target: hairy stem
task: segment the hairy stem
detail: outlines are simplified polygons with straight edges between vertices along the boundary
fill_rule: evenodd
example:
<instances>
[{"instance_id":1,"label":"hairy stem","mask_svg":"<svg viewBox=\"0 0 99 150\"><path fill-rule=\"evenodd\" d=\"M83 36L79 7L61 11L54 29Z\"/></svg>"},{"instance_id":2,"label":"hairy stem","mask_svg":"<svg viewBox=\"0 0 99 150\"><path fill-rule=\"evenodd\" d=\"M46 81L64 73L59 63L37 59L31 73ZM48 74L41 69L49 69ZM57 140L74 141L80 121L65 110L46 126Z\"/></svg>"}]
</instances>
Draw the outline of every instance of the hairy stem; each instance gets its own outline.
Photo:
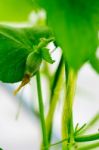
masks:
<instances>
[{"instance_id":1,"label":"hairy stem","mask_svg":"<svg viewBox=\"0 0 99 150\"><path fill-rule=\"evenodd\" d=\"M45 122L44 115L44 111L43 100L42 96L41 83L40 74L38 71L36 77L37 82L37 86L38 96L39 107L40 115L41 124L42 130L43 142L43 146L46 147L45 150L48 150L48 146L47 148L48 142L47 135Z\"/></svg>"},{"instance_id":2,"label":"hairy stem","mask_svg":"<svg viewBox=\"0 0 99 150\"><path fill-rule=\"evenodd\" d=\"M67 82L66 89L66 98L64 102L62 117L62 139L68 139L68 141L63 143L63 150L70 150L71 148L71 143L75 142L74 141L74 136L73 123L73 119L72 110L74 95L75 91L75 87L77 75L77 73L73 72L75 71L70 68L69 67L67 71L69 72L66 72L67 76L67 80L66 84ZM67 144L68 143L70 144Z\"/></svg>"}]
</instances>

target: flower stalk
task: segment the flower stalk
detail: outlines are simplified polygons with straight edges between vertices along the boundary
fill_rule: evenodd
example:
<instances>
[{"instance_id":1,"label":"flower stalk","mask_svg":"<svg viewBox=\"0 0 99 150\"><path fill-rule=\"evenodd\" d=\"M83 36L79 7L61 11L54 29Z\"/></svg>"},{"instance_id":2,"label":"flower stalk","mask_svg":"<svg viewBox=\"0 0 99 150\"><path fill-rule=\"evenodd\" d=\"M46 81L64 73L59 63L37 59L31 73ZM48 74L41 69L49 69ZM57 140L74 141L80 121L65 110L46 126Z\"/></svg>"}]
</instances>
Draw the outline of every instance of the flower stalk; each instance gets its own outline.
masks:
<instances>
[{"instance_id":1,"label":"flower stalk","mask_svg":"<svg viewBox=\"0 0 99 150\"><path fill-rule=\"evenodd\" d=\"M43 141L43 145L45 148L45 150L48 150L48 146L47 148L48 142L47 133L46 128L44 115L44 111L43 100L42 96L41 83L40 74L38 71L36 77L37 82L37 86L38 96L39 107L40 115L41 124L42 130Z\"/></svg>"},{"instance_id":2,"label":"flower stalk","mask_svg":"<svg viewBox=\"0 0 99 150\"><path fill-rule=\"evenodd\" d=\"M76 84L77 74L72 68L68 68L66 74L67 74L66 89L66 96L63 107L62 118L62 139L68 139L67 141L63 143L63 150L71 150L71 146L73 146L70 144L74 142L74 136L73 121L73 116L72 112L73 102L75 92L75 88Z\"/></svg>"}]
</instances>

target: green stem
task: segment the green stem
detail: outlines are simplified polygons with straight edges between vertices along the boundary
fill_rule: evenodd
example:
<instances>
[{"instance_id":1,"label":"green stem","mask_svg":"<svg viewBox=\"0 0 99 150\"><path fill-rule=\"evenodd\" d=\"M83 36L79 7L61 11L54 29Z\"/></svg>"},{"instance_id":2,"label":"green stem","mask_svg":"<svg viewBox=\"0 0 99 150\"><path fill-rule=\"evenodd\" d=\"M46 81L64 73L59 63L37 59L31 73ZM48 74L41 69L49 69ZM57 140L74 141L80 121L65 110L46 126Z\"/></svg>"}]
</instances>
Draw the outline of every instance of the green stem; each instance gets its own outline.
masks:
<instances>
[{"instance_id":1,"label":"green stem","mask_svg":"<svg viewBox=\"0 0 99 150\"><path fill-rule=\"evenodd\" d=\"M75 141L78 142L86 142L90 141L99 140L99 133L97 133L95 134L87 135L83 136L79 136L75 137Z\"/></svg>"},{"instance_id":2,"label":"green stem","mask_svg":"<svg viewBox=\"0 0 99 150\"><path fill-rule=\"evenodd\" d=\"M43 140L43 144L45 148L48 144L47 134L46 129L45 121L44 116L44 110L43 101L42 94L41 85L40 74L38 71L36 76L37 84L37 88L38 94L39 108L40 114L41 124L42 130ZM48 150L48 148L45 149Z\"/></svg>"},{"instance_id":3,"label":"green stem","mask_svg":"<svg viewBox=\"0 0 99 150\"><path fill-rule=\"evenodd\" d=\"M64 72L63 63L63 55L60 60L59 64L55 73L54 78L51 89L50 104L48 114L46 119L46 123L48 136L48 141L50 145L50 143L52 132L52 126L53 118L56 106L59 99L60 93L63 83Z\"/></svg>"},{"instance_id":4,"label":"green stem","mask_svg":"<svg viewBox=\"0 0 99 150\"><path fill-rule=\"evenodd\" d=\"M66 84L67 82L66 89L66 98L64 102L62 117L62 139L66 139L64 138L68 139L68 141L63 143L63 150L70 150L71 148L71 143L75 142L74 141L74 136L73 123L73 119L72 110L74 95L75 91L75 87L77 75L77 73L75 73L73 69L69 68L68 67L68 72L66 72L67 76L67 80ZM67 144L68 143L70 144Z\"/></svg>"},{"instance_id":5,"label":"green stem","mask_svg":"<svg viewBox=\"0 0 99 150\"><path fill-rule=\"evenodd\" d=\"M50 106L46 120L46 126L49 139L49 144L50 142L50 135L52 124L52 122L55 110L57 103L58 102L60 93L63 83L64 79L63 81L64 67L62 67L59 78L57 82L57 85L55 87L52 98Z\"/></svg>"},{"instance_id":6,"label":"green stem","mask_svg":"<svg viewBox=\"0 0 99 150\"><path fill-rule=\"evenodd\" d=\"M86 124L82 125L79 129L78 127L78 123L75 129L74 135L77 135L81 133L82 131L82 129L83 131L86 126Z\"/></svg>"},{"instance_id":7,"label":"green stem","mask_svg":"<svg viewBox=\"0 0 99 150\"><path fill-rule=\"evenodd\" d=\"M69 139L64 139L62 140L52 144L48 145L48 147L52 147L58 145L58 144L62 144L64 142L68 140Z\"/></svg>"},{"instance_id":8,"label":"green stem","mask_svg":"<svg viewBox=\"0 0 99 150\"><path fill-rule=\"evenodd\" d=\"M52 85L51 90L51 94L50 103L52 101L55 89L57 87L57 83L59 79L61 72L61 71L63 67L63 55L62 55L58 66L55 73Z\"/></svg>"},{"instance_id":9,"label":"green stem","mask_svg":"<svg viewBox=\"0 0 99 150\"><path fill-rule=\"evenodd\" d=\"M72 145L76 142L88 142L96 140L99 140L99 133L94 134L82 136L74 137L74 143L71 143ZM56 146L57 145L67 141L67 144L69 144L68 141L68 139L64 139L62 140L57 142L53 144L50 144L48 147Z\"/></svg>"},{"instance_id":10,"label":"green stem","mask_svg":"<svg viewBox=\"0 0 99 150\"><path fill-rule=\"evenodd\" d=\"M78 150L92 150L96 148L99 148L99 142L95 142L97 143L89 144L88 145L78 148Z\"/></svg>"},{"instance_id":11,"label":"green stem","mask_svg":"<svg viewBox=\"0 0 99 150\"><path fill-rule=\"evenodd\" d=\"M90 121L83 130L81 130L80 134L84 134L84 133L95 125L95 122L96 124L99 119L99 111Z\"/></svg>"}]
</instances>

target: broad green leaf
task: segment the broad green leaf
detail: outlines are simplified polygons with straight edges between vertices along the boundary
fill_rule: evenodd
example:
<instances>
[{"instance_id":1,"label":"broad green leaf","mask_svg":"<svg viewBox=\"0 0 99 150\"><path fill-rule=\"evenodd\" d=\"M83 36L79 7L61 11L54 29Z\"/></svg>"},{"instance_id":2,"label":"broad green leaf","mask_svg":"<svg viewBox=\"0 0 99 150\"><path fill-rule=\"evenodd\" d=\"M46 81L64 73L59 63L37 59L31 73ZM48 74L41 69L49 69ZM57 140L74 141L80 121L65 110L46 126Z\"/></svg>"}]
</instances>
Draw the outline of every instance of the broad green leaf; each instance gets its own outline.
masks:
<instances>
[{"instance_id":1,"label":"broad green leaf","mask_svg":"<svg viewBox=\"0 0 99 150\"><path fill-rule=\"evenodd\" d=\"M90 56L90 63L97 73L99 73L99 59L96 55L96 54L95 52L92 56L91 58Z\"/></svg>"},{"instance_id":2,"label":"broad green leaf","mask_svg":"<svg viewBox=\"0 0 99 150\"><path fill-rule=\"evenodd\" d=\"M19 21L23 22L21 21L26 21L28 17L28 16L33 9L34 9L33 0L0 0L0 21Z\"/></svg>"},{"instance_id":3,"label":"broad green leaf","mask_svg":"<svg viewBox=\"0 0 99 150\"><path fill-rule=\"evenodd\" d=\"M44 60L51 64L52 64L56 61L52 60L51 55L49 52L49 49L44 47L44 48L41 49L41 55Z\"/></svg>"},{"instance_id":4,"label":"broad green leaf","mask_svg":"<svg viewBox=\"0 0 99 150\"><path fill-rule=\"evenodd\" d=\"M46 27L38 28L40 27L22 28L14 28L6 26L4 26L0 25L0 80L4 82L7 82L11 83L21 81L24 75L25 68L27 56L33 51L33 47L34 45L38 45L40 38L45 37L45 38L49 38L52 35L50 29Z\"/></svg>"},{"instance_id":5,"label":"broad green leaf","mask_svg":"<svg viewBox=\"0 0 99 150\"><path fill-rule=\"evenodd\" d=\"M41 6L47 10L48 20L49 25L53 28L56 36L56 39L61 47L63 51L65 58L68 63L68 65L77 70L87 61L88 61L91 55L96 51L97 47L97 40L98 38L97 33L97 29L99 26L99 0L86 0L88 1L82 0L38 0L40 5Z\"/></svg>"}]
</instances>

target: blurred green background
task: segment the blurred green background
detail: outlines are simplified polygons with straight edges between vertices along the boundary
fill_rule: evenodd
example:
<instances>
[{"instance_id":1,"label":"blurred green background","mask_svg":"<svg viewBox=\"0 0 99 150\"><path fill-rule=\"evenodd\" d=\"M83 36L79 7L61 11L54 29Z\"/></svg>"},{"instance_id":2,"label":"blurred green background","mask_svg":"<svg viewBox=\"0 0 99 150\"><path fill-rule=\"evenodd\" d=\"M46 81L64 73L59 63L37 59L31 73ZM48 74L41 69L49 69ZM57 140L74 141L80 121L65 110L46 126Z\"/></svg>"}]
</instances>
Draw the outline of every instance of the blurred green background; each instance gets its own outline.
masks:
<instances>
[{"instance_id":1,"label":"blurred green background","mask_svg":"<svg viewBox=\"0 0 99 150\"><path fill-rule=\"evenodd\" d=\"M28 17L29 14L33 9L34 4L32 0L0 0L0 22L3 21L9 22L10 21L19 22L26 21Z\"/></svg>"}]
</instances>

